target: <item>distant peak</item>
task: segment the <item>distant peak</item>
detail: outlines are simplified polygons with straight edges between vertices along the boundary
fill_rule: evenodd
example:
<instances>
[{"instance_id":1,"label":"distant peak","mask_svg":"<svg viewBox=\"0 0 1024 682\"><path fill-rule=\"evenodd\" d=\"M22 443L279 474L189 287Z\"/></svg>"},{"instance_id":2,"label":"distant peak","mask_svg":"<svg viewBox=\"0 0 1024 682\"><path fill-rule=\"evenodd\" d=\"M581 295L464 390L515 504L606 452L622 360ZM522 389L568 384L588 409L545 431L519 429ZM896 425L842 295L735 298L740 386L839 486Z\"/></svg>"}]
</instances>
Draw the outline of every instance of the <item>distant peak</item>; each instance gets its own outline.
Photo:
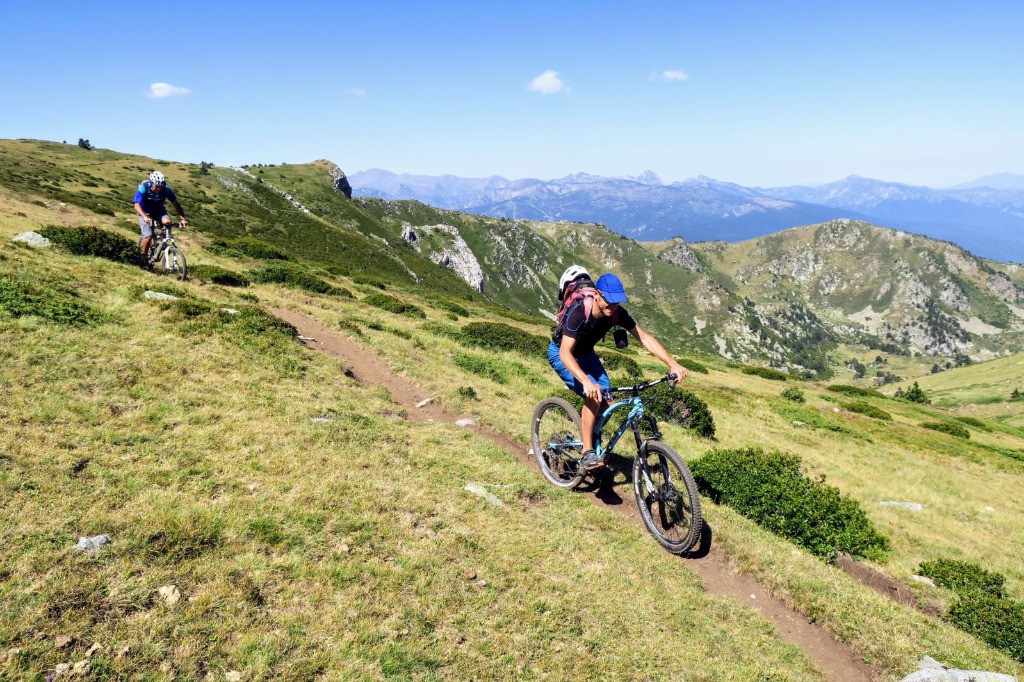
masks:
<instances>
[{"instance_id":1,"label":"distant peak","mask_svg":"<svg viewBox=\"0 0 1024 682\"><path fill-rule=\"evenodd\" d=\"M661 178L657 174L650 170L646 170L638 176L627 176L623 179L631 180L641 184L659 186L664 184Z\"/></svg>"}]
</instances>

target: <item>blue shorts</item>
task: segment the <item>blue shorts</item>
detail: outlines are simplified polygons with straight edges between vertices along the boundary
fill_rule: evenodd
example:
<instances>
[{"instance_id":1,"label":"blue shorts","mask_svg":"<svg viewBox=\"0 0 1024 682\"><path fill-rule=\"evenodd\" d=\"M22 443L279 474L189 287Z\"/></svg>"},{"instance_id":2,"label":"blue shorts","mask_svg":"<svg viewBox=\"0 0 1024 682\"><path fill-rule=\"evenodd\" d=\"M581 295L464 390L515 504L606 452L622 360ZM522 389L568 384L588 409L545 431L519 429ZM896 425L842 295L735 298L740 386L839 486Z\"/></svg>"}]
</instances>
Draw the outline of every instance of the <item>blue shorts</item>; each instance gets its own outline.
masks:
<instances>
[{"instance_id":1,"label":"blue shorts","mask_svg":"<svg viewBox=\"0 0 1024 682\"><path fill-rule=\"evenodd\" d=\"M610 380L596 352L592 350L587 354L580 357L574 356L580 367L589 378L600 386L604 390L611 388ZM572 374L560 359L559 346L553 341L549 344L548 353L548 362L570 390L585 398L583 386Z\"/></svg>"}]
</instances>

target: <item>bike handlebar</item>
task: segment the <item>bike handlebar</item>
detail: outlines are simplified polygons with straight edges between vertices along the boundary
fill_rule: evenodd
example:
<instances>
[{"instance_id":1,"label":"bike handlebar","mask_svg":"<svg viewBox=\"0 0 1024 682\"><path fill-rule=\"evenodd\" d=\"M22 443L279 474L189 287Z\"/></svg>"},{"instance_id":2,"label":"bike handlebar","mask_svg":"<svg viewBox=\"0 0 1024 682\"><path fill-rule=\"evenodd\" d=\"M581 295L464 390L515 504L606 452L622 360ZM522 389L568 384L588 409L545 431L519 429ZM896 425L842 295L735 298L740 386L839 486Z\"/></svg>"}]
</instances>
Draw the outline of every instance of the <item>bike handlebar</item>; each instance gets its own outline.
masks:
<instances>
[{"instance_id":1,"label":"bike handlebar","mask_svg":"<svg viewBox=\"0 0 1024 682\"><path fill-rule=\"evenodd\" d=\"M674 373L670 373L659 379L648 382L622 387L614 387L604 391L604 397L607 402L613 402L615 393L629 393L635 396L643 391L665 382L669 383L670 389L675 387L678 378Z\"/></svg>"}]
</instances>

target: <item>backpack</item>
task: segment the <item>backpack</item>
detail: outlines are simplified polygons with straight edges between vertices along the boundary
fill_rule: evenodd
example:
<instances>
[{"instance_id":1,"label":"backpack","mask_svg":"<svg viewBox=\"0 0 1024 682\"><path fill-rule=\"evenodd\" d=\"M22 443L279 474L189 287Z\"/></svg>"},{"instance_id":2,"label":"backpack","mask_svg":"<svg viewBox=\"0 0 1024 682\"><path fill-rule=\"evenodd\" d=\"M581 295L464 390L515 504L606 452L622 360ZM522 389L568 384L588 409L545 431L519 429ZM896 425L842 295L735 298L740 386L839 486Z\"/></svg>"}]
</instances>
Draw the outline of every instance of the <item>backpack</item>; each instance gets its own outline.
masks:
<instances>
[{"instance_id":1,"label":"backpack","mask_svg":"<svg viewBox=\"0 0 1024 682\"><path fill-rule=\"evenodd\" d=\"M589 319L592 314L596 289L594 283L589 278L583 277L567 284L555 318L560 329L567 313L578 301L583 300L585 319Z\"/></svg>"}]
</instances>

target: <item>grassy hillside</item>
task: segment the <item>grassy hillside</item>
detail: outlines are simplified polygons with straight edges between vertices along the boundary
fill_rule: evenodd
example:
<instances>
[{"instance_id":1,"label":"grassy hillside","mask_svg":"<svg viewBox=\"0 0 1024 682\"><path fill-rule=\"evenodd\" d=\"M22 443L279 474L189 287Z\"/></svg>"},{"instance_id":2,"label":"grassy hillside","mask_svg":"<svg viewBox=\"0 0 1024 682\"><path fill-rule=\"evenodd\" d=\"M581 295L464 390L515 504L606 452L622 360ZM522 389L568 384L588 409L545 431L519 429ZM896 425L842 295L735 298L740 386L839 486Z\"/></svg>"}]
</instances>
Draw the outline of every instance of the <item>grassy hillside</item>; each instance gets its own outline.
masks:
<instances>
[{"instance_id":1,"label":"grassy hillside","mask_svg":"<svg viewBox=\"0 0 1024 682\"><path fill-rule=\"evenodd\" d=\"M41 680L60 663L81 661L95 642L91 665L99 678L194 679L239 670L245 679L453 679L511 677L631 679L821 679L810 662L745 605L704 593L692 572L612 508L552 487L490 441L451 425L409 421L382 391L355 385L339 363L300 346L265 310L280 306L303 311L362 344L447 407L525 443L534 403L560 387L541 356L465 346L458 332L469 322L501 322L543 337L547 324L511 318L456 281L451 287L429 260L391 241L392 223L364 218L391 246L367 236L382 264L398 253L422 281L398 273L386 281L302 254L287 241L305 221L284 231L271 213L258 236L350 296L309 293L270 283L238 289L195 281L179 283L124 265L11 243L12 235L47 224L95 225L126 236L135 233L126 208L111 216L87 210L89 187L68 185L77 202L61 201L6 177L0 189L0 505L0 675ZM851 409L851 398L820 383L763 379L734 364L702 358L710 373L693 373L685 384L709 405L717 426L717 442L665 423L665 438L691 461L714 449L759 446L798 454L809 474L822 476L859 504L893 548L873 569L908 582L924 560L965 559L1006 575L1008 595L1024 599L1024 547L1012 542L1024 523L1019 481L1024 471L1024 436L1018 426L981 414L966 440L921 427L927 422L957 422L960 405L922 405L870 395L859 399L891 415L887 422ZM961 668L1023 673L1024 667L942 620L897 605L805 551L706 498L716 549L870 661L881 679L900 679L926 654ZM221 245L205 230L180 233L189 260L243 273L266 263ZM256 216L230 204L238 194L216 179L208 214ZM920 601L942 611L955 600L952 592L911 582ZM389 312L369 303L383 292L417 308L423 317ZM113 541L96 555L74 551L77 538L103 534ZM468 482L482 483L507 505L499 510L464 490ZM567 223L537 230L564 241L590 237ZM662 371L649 355L629 349L648 377ZM142 297L149 288L177 294L182 300L162 304ZM638 258L652 267L624 241L615 259ZM159 590L174 584L181 600L170 605ZM893 501L920 503L921 512L881 504ZM978 365L928 377L949 381ZM336 229L327 209L312 222ZM804 403L781 396L786 387L801 391ZM289 202L281 220L299 220Z\"/></svg>"}]
</instances>

